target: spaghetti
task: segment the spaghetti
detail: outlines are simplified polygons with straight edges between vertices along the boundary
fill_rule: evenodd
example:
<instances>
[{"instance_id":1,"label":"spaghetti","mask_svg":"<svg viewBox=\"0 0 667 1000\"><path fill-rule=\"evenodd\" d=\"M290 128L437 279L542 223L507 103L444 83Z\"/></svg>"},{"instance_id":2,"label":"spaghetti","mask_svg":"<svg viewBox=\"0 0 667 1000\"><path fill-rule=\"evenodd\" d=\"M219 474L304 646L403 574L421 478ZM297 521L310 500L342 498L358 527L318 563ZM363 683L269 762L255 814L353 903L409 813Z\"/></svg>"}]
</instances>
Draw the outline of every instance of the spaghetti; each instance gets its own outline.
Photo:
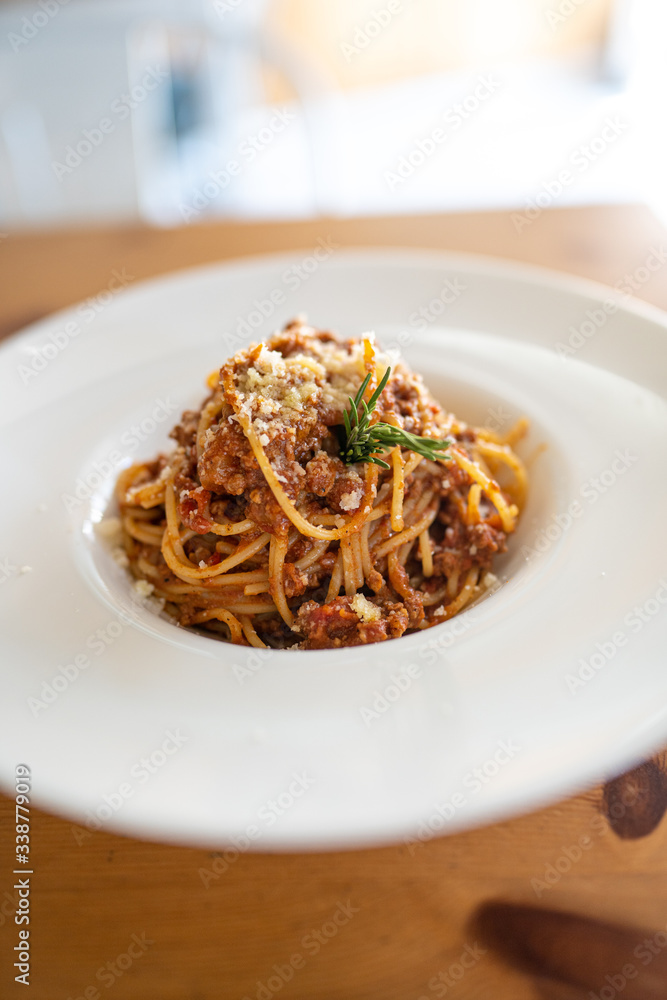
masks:
<instances>
[{"instance_id":1,"label":"spaghetti","mask_svg":"<svg viewBox=\"0 0 667 1000\"><path fill-rule=\"evenodd\" d=\"M207 381L211 391L199 411L186 411L171 434L177 444L172 453L126 468L117 482L124 548L131 572L177 623L238 644L259 647L334 648L386 640L446 621L476 599L490 584L493 557L506 549L506 536L514 531L527 488L526 470L512 447L528 428L524 419L506 435L466 425L437 405L418 376L400 362L394 364L370 419L427 439L447 440L448 450L434 461L396 443L375 460L345 464L340 456L344 441L343 412L368 375L366 399L380 386L390 360L377 350L372 335L344 341L295 320L266 342L240 351Z\"/></svg>"}]
</instances>

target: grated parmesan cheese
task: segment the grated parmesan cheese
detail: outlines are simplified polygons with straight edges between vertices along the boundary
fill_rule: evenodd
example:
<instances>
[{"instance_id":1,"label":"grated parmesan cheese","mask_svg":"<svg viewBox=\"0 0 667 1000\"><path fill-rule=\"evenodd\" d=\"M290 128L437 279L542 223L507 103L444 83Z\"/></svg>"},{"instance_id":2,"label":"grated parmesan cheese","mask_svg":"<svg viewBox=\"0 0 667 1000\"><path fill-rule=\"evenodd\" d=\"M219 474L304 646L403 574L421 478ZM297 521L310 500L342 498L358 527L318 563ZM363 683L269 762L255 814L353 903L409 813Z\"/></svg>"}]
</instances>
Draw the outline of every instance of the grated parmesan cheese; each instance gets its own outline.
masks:
<instances>
[{"instance_id":1,"label":"grated parmesan cheese","mask_svg":"<svg viewBox=\"0 0 667 1000\"><path fill-rule=\"evenodd\" d=\"M127 568L129 565L129 559L125 550L119 546L113 548L111 555L114 561L122 568Z\"/></svg>"},{"instance_id":2,"label":"grated parmesan cheese","mask_svg":"<svg viewBox=\"0 0 667 1000\"><path fill-rule=\"evenodd\" d=\"M154 585L143 579L138 579L133 584L133 590L138 597L142 598L146 598L150 597L154 590Z\"/></svg>"},{"instance_id":3,"label":"grated parmesan cheese","mask_svg":"<svg viewBox=\"0 0 667 1000\"><path fill-rule=\"evenodd\" d=\"M339 506L347 512L349 512L357 510L363 495L363 489L359 489L342 495L339 501Z\"/></svg>"},{"instance_id":4,"label":"grated parmesan cheese","mask_svg":"<svg viewBox=\"0 0 667 1000\"><path fill-rule=\"evenodd\" d=\"M373 622L381 619L381 612L379 608L359 592L351 600L350 605L362 622Z\"/></svg>"},{"instance_id":5,"label":"grated parmesan cheese","mask_svg":"<svg viewBox=\"0 0 667 1000\"><path fill-rule=\"evenodd\" d=\"M166 599L153 596L149 596L145 601L145 605L156 614L160 614L164 609L166 603Z\"/></svg>"}]
</instances>

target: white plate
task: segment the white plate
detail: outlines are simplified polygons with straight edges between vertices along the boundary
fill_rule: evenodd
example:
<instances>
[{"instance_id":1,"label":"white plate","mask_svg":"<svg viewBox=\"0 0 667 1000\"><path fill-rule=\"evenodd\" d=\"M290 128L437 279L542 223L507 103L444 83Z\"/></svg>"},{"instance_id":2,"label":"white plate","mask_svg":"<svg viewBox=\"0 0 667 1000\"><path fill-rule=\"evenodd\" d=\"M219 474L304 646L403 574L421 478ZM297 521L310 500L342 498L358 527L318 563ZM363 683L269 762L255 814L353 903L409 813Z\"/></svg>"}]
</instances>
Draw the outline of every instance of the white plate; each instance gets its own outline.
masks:
<instances>
[{"instance_id":1,"label":"white plate","mask_svg":"<svg viewBox=\"0 0 667 1000\"><path fill-rule=\"evenodd\" d=\"M128 289L94 316L80 308L48 318L3 345L0 395L3 478L0 595L3 611L0 734L2 786L12 788L15 763L32 767L35 801L76 821L148 838L255 849L304 849L377 843L469 827L536 807L624 767L667 740L666 614L667 356L666 317L648 306L624 303L610 315L602 305L611 293L602 286L481 259L402 251L339 252L303 270L304 257L274 257L187 271ZM316 324L353 336L373 328L384 344L398 343L441 401L467 420L503 425L525 412L533 423L523 454L548 446L531 464L531 497L509 552L497 565L503 588L447 625L379 645L342 651L271 651L266 657L180 630L135 602L127 579L98 539L93 526L108 501L117 467L168 445L166 435L183 408L202 400L204 376L247 340L234 334L243 319L258 340L302 311ZM565 360L556 347L569 341L584 344Z\"/></svg>"}]
</instances>

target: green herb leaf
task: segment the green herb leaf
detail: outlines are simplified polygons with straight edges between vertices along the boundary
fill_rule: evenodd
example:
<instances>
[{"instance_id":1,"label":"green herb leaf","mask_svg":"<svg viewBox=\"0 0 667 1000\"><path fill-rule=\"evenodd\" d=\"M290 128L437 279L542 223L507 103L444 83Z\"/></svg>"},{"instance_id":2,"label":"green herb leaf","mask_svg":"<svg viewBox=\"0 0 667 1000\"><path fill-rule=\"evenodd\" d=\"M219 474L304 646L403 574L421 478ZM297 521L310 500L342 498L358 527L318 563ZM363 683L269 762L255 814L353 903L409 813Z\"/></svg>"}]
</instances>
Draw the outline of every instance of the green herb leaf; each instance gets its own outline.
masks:
<instances>
[{"instance_id":1,"label":"green herb leaf","mask_svg":"<svg viewBox=\"0 0 667 1000\"><path fill-rule=\"evenodd\" d=\"M343 413L346 434L345 442L341 450L341 457L346 464L361 462L372 462L386 469L390 468L389 464L378 457L397 445L415 452L433 461L450 459L446 452L452 442L447 439L436 439L420 436L381 421L370 426L370 418L389 379L392 369L388 367L382 379L367 404L363 397L371 378L370 372L364 379L354 400L349 396L350 410ZM363 408L363 415L359 415L359 406Z\"/></svg>"}]
</instances>

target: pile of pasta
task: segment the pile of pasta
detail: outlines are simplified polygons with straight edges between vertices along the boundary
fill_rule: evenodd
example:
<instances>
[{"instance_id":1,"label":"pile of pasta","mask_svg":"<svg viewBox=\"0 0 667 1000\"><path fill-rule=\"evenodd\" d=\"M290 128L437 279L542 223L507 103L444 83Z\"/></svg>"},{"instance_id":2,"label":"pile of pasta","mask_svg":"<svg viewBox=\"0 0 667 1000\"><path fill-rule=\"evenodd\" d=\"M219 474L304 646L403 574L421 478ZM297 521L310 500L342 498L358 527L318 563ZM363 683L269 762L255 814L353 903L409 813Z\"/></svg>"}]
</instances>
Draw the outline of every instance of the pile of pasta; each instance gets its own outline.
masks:
<instances>
[{"instance_id":1,"label":"pile of pasta","mask_svg":"<svg viewBox=\"0 0 667 1000\"><path fill-rule=\"evenodd\" d=\"M131 573L177 624L236 644L280 648L334 648L382 641L444 622L463 610L494 582L491 565L515 527L527 493L527 471L513 448L528 429L523 418L504 436L490 429L470 427L442 408L430 395L420 376L379 349L372 334L344 340L295 320L267 341L241 350L208 379L209 394L198 410L186 411L171 434L176 443L172 452L124 469L117 484L124 551ZM368 374L368 399L390 365L391 374L371 417L419 436L447 441L447 450L435 461L398 444L379 456L388 469L370 460L347 465L340 456L345 434L343 414Z\"/></svg>"}]
</instances>

